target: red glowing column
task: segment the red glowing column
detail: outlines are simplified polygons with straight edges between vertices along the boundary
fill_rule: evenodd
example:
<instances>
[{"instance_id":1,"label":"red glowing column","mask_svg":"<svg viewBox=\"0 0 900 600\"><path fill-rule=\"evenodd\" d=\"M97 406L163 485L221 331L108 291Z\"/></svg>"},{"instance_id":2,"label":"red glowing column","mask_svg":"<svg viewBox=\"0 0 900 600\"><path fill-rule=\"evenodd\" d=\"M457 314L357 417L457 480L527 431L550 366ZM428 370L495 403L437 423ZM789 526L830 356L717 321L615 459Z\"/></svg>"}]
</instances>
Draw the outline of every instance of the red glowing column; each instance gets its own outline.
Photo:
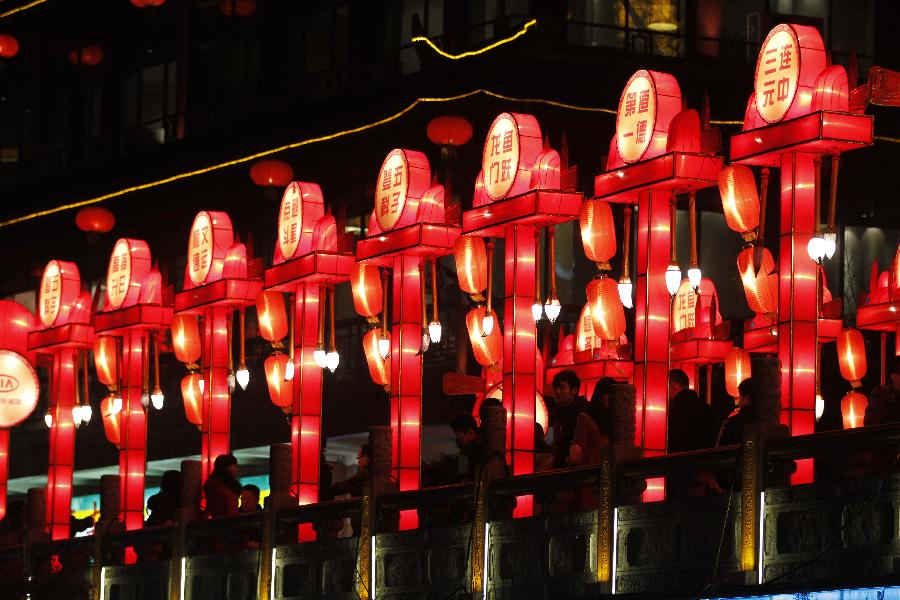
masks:
<instances>
[{"instance_id":1,"label":"red glowing column","mask_svg":"<svg viewBox=\"0 0 900 600\"><path fill-rule=\"evenodd\" d=\"M122 398L123 402L119 468L122 508L126 529L140 529L143 523L144 485L146 462L146 414L141 402L144 383L144 351L146 331L131 329L122 336Z\"/></svg>"},{"instance_id":2,"label":"red glowing column","mask_svg":"<svg viewBox=\"0 0 900 600\"><path fill-rule=\"evenodd\" d=\"M9 447L9 428L0 428L0 520L4 517L6 513L8 482L8 469Z\"/></svg>"},{"instance_id":3,"label":"red glowing column","mask_svg":"<svg viewBox=\"0 0 900 600\"><path fill-rule=\"evenodd\" d=\"M230 451L230 412L231 396L229 392L227 380L228 371L229 315L233 309L221 307L211 307L204 312L203 359L203 371L204 383L201 431L202 435L201 458L202 471L205 479L212 469L212 464L215 458Z\"/></svg>"},{"instance_id":4,"label":"red glowing column","mask_svg":"<svg viewBox=\"0 0 900 600\"><path fill-rule=\"evenodd\" d=\"M76 387L75 371L77 364L75 348L65 347L56 349L53 353L53 359L50 407L52 422L50 429L48 481L47 486L47 518L52 540L69 538L74 464L75 428L72 416L72 409L75 403Z\"/></svg>"}]
</instances>

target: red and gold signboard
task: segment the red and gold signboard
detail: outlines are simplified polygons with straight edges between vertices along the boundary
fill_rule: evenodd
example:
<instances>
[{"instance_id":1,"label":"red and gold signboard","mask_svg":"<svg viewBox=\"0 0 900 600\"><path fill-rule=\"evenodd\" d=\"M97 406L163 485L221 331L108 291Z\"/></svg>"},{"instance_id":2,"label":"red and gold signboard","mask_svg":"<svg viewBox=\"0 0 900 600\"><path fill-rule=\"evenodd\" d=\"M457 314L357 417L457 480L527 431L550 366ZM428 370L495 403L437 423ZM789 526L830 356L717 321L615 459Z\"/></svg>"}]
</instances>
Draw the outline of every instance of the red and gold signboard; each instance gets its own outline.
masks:
<instances>
[{"instance_id":1,"label":"red and gold signboard","mask_svg":"<svg viewBox=\"0 0 900 600\"><path fill-rule=\"evenodd\" d=\"M616 129L616 146L619 157L624 163L629 164L665 154L669 127L673 118L682 108L680 87L674 77L666 73L644 70L639 70L629 79L621 96L617 112Z\"/></svg>"},{"instance_id":2,"label":"red and gold signboard","mask_svg":"<svg viewBox=\"0 0 900 600\"><path fill-rule=\"evenodd\" d=\"M107 310L114 310L137 302L141 289L141 285L151 266L149 246L144 241L121 238L116 243L112 252L108 266L106 295L107 299Z\"/></svg>"},{"instance_id":3,"label":"red and gold signboard","mask_svg":"<svg viewBox=\"0 0 900 600\"><path fill-rule=\"evenodd\" d=\"M278 250L276 254L276 263L296 258L312 251L317 242L315 232L324 214L324 201L320 187L316 183L298 182L294 181L288 185L283 195L278 218Z\"/></svg>"},{"instance_id":4,"label":"red and gold signboard","mask_svg":"<svg viewBox=\"0 0 900 600\"><path fill-rule=\"evenodd\" d=\"M768 123L776 123L785 118L793 118L809 112L814 92L815 81L826 65L824 46L821 37L815 28L806 26L781 24L770 31L760 50L755 75L755 106L762 119Z\"/></svg>"},{"instance_id":5,"label":"red and gold signboard","mask_svg":"<svg viewBox=\"0 0 900 600\"><path fill-rule=\"evenodd\" d=\"M691 285L688 279L683 279L673 300L672 321L672 332L675 333L684 329L695 327L696 311L696 304L698 299L698 295Z\"/></svg>"},{"instance_id":6,"label":"red and gold signboard","mask_svg":"<svg viewBox=\"0 0 900 600\"><path fill-rule=\"evenodd\" d=\"M33 366L22 356L16 352L9 350L0 350L0 428L10 428L24 421L34 409L37 403L39 392L39 383Z\"/></svg>"},{"instance_id":7,"label":"red and gold signboard","mask_svg":"<svg viewBox=\"0 0 900 600\"><path fill-rule=\"evenodd\" d=\"M502 113L493 121L485 141L482 164L484 185L489 197L494 200L502 199L509 193L518 171L520 159L520 143L518 127L512 115L508 113Z\"/></svg>"},{"instance_id":8,"label":"red and gold signboard","mask_svg":"<svg viewBox=\"0 0 900 600\"><path fill-rule=\"evenodd\" d=\"M48 327L64 322L70 310L80 291L80 274L74 263L52 260L46 265L41 281L38 301L39 305L39 318L42 325Z\"/></svg>"},{"instance_id":9,"label":"red and gold signboard","mask_svg":"<svg viewBox=\"0 0 900 600\"><path fill-rule=\"evenodd\" d=\"M375 216L378 226L384 231L389 231L397 224L403 212L409 190L409 166L405 153L401 150L393 150L385 159L380 170L376 184L376 197Z\"/></svg>"},{"instance_id":10,"label":"red and gold signboard","mask_svg":"<svg viewBox=\"0 0 900 600\"><path fill-rule=\"evenodd\" d=\"M212 266L213 256L213 241L212 224L209 214L203 211L196 216L191 229L188 247L188 268L191 281L196 285L200 285L205 282Z\"/></svg>"}]
</instances>

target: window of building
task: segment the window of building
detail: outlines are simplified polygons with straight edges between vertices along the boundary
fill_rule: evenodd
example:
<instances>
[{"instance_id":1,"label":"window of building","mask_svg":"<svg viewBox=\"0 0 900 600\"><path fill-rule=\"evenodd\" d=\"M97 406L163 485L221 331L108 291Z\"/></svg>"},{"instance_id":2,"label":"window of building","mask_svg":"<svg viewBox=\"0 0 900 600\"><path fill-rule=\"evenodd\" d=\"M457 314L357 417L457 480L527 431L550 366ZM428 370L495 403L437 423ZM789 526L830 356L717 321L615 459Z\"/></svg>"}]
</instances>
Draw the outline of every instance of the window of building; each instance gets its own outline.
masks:
<instances>
[{"instance_id":1,"label":"window of building","mask_svg":"<svg viewBox=\"0 0 900 600\"><path fill-rule=\"evenodd\" d=\"M173 60L148 67L125 76L122 88L122 122L127 144L166 143L179 137L177 123L177 62Z\"/></svg>"}]
</instances>

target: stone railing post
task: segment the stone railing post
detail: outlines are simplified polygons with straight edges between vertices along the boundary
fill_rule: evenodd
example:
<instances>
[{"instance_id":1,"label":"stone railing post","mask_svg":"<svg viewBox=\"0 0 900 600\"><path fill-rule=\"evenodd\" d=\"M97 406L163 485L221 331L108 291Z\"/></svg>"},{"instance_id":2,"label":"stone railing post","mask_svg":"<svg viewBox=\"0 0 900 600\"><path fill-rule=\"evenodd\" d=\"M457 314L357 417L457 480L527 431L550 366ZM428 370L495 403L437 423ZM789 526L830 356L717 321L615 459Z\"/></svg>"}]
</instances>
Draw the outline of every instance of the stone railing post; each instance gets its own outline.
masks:
<instances>
[{"instance_id":1,"label":"stone railing post","mask_svg":"<svg viewBox=\"0 0 900 600\"><path fill-rule=\"evenodd\" d=\"M375 548L372 540L375 529L375 500L379 495L395 488L391 480L392 431L389 426L370 427L369 436L370 457L369 462L370 480L364 485L360 502L360 525L357 562L358 579L356 583L357 596L362 600L367 600L375 597L374 591L375 579L372 569L372 559Z\"/></svg>"},{"instance_id":2,"label":"stone railing post","mask_svg":"<svg viewBox=\"0 0 900 600\"><path fill-rule=\"evenodd\" d=\"M759 551L763 541L760 537L760 531L762 503L764 454L763 449L764 441L759 426L747 426L744 431L741 449L742 475L740 533L740 547L739 554L741 571L745 572L746 584L758 584L757 570L761 569Z\"/></svg>"},{"instance_id":3,"label":"stone railing post","mask_svg":"<svg viewBox=\"0 0 900 600\"><path fill-rule=\"evenodd\" d=\"M271 590L274 583L272 579L273 549L275 544L277 516L278 508L292 504L292 498L290 493L292 458L292 447L288 444L270 445L270 494L266 501L261 529L260 544L259 548L258 597L266 599L271 597Z\"/></svg>"},{"instance_id":4,"label":"stone railing post","mask_svg":"<svg viewBox=\"0 0 900 600\"><path fill-rule=\"evenodd\" d=\"M176 513L176 521L172 543L172 555L169 572L169 600L182 600L182 581L185 575L183 571L186 554L186 529L188 523L198 518L200 510L201 478L201 461L186 460L181 462L180 469L182 477L181 495Z\"/></svg>"},{"instance_id":5,"label":"stone railing post","mask_svg":"<svg viewBox=\"0 0 900 600\"><path fill-rule=\"evenodd\" d=\"M49 539L49 535L47 531L46 494L45 488L29 488L27 494L26 528L23 538L23 570L26 577L31 574L32 545L36 542Z\"/></svg>"}]
</instances>

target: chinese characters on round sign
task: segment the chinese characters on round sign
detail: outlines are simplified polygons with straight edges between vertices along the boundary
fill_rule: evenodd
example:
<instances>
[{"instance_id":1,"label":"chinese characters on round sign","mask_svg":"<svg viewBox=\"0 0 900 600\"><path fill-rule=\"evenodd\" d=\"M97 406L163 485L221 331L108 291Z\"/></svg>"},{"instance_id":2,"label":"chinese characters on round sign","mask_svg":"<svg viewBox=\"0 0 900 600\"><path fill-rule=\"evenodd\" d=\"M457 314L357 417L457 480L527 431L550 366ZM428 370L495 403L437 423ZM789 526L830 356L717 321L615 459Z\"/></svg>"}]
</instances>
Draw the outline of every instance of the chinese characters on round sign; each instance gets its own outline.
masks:
<instances>
[{"instance_id":1,"label":"chinese characters on round sign","mask_svg":"<svg viewBox=\"0 0 900 600\"><path fill-rule=\"evenodd\" d=\"M799 64L798 41L793 29L785 25L781 25L772 30L767 37L761 49L756 67L755 88L756 107L759 113L766 122L773 123L781 120L790 108L797 92L799 76Z\"/></svg>"},{"instance_id":2,"label":"chinese characters on round sign","mask_svg":"<svg viewBox=\"0 0 900 600\"><path fill-rule=\"evenodd\" d=\"M213 255L213 234L209 215L205 212L200 212L195 219L191 229L188 248L188 267L190 279L194 285L200 285L204 283L212 265Z\"/></svg>"},{"instance_id":3,"label":"chinese characters on round sign","mask_svg":"<svg viewBox=\"0 0 900 600\"><path fill-rule=\"evenodd\" d=\"M39 297L39 315L41 323L47 327L52 326L56 320L60 310L62 287L61 274L59 266L56 261L50 261L45 268L41 281Z\"/></svg>"},{"instance_id":4,"label":"chinese characters on round sign","mask_svg":"<svg viewBox=\"0 0 900 600\"><path fill-rule=\"evenodd\" d=\"M673 300L673 309L672 332L675 333L688 328L693 328L696 323L696 306L699 296L687 279L684 279L681 284Z\"/></svg>"},{"instance_id":5,"label":"chinese characters on round sign","mask_svg":"<svg viewBox=\"0 0 900 600\"><path fill-rule=\"evenodd\" d=\"M282 256L287 260L293 258L299 244L302 224L302 196L300 187L296 182L292 182L285 190L282 201L278 219L278 227L279 243Z\"/></svg>"},{"instance_id":6,"label":"chinese characters on round sign","mask_svg":"<svg viewBox=\"0 0 900 600\"><path fill-rule=\"evenodd\" d=\"M18 353L8 350L0 350L0 428L8 428L24 421L34 409L38 401L39 385L37 376L31 364Z\"/></svg>"},{"instance_id":7,"label":"chinese characters on round sign","mask_svg":"<svg viewBox=\"0 0 900 600\"><path fill-rule=\"evenodd\" d=\"M482 163L483 180L486 192L492 200L503 199L512 187L518 170L520 153L520 144L518 127L512 116L504 112L493 121L484 144Z\"/></svg>"},{"instance_id":8,"label":"chinese characters on round sign","mask_svg":"<svg viewBox=\"0 0 900 600\"><path fill-rule=\"evenodd\" d=\"M650 75L647 71L637 71L629 81L621 97L617 113L617 122L616 126L618 151L620 156L624 162L631 163L641 159L649 146L652 138L656 122L656 90Z\"/></svg>"},{"instance_id":9,"label":"chinese characters on round sign","mask_svg":"<svg viewBox=\"0 0 900 600\"><path fill-rule=\"evenodd\" d=\"M110 308L115 309L121 307L125 300L130 286L132 269L129 243L124 239L120 239L116 244L111 255L107 275L107 292Z\"/></svg>"},{"instance_id":10,"label":"chinese characters on round sign","mask_svg":"<svg viewBox=\"0 0 900 600\"><path fill-rule=\"evenodd\" d=\"M406 202L409 185L408 163L402 150L394 150L386 158L381 168L376 185L376 198L375 215L378 226L384 231L391 230L399 220Z\"/></svg>"}]
</instances>

